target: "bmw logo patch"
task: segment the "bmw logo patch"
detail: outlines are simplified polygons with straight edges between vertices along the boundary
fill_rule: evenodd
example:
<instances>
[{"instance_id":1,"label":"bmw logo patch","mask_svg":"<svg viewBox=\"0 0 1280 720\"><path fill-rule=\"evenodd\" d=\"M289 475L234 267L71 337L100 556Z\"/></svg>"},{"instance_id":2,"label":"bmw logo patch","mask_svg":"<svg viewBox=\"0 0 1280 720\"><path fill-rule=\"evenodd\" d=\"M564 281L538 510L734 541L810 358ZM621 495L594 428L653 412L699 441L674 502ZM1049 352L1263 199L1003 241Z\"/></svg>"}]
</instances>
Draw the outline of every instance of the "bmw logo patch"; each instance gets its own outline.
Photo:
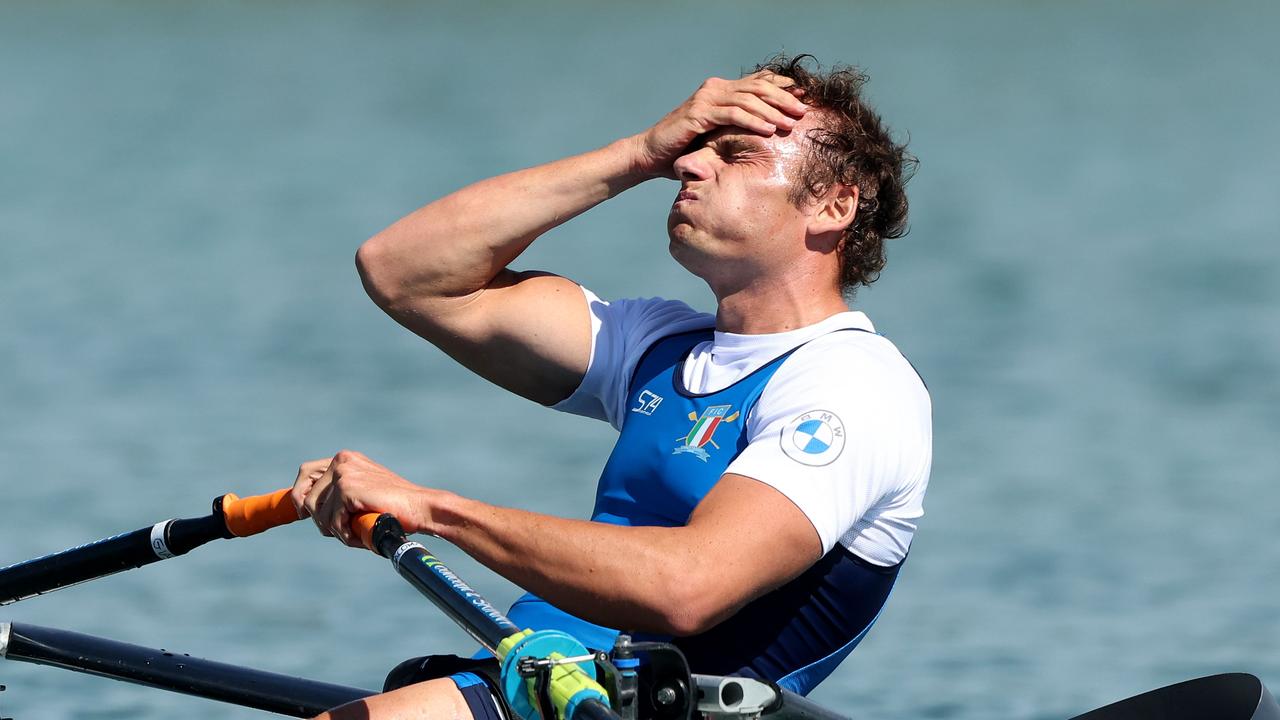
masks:
<instances>
[{"instance_id":1,"label":"bmw logo patch","mask_svg":"<svg viewBox=\"0 0 1280 720\"><path fill-rule=\"evenodd\" d=\"M788 423L781 435L781 447L785 454L793 460L809 466L825 466L837 459L842 452L845 442L845 433L842 421L832 412L821 410L814 410L798 416Z\"/></svg>"}]
</instances>

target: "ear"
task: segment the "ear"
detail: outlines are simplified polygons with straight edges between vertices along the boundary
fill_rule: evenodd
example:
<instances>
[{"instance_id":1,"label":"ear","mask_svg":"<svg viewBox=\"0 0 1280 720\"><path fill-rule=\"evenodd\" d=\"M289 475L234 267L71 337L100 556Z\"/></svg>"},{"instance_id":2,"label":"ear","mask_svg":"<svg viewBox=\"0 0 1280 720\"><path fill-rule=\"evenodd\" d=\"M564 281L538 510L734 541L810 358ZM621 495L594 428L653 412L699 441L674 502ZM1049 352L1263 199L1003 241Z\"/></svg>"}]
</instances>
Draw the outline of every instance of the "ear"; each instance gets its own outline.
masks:
<instances>
[{"instance_id":1,"label":"ear","mask_svg":"<svg viewBox=\"0 0 1280 720\"><path fill-rule=\"evenodd\" d=\"M809 234L819 235L831 232L841 232L851 225L857 213L859 194L857 186L837 185L816 203L809 224Z\"/></svg>"}]
</instances>

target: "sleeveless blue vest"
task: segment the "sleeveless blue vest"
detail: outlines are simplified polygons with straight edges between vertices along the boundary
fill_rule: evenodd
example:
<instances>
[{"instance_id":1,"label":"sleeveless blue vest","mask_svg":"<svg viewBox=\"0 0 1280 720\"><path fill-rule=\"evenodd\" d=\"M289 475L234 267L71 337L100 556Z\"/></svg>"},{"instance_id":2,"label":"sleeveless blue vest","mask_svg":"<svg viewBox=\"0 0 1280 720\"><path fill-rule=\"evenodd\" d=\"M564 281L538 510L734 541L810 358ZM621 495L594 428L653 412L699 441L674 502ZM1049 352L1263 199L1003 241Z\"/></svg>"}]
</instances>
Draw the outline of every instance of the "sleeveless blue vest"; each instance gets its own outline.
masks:
<instances>
[{"instance_id":1,"label":"sleeveless blue vest","mask_svg":"<svg viewBox=\"0 0 1280 720\"><path fill-rule=\"evenodd\" d=\"M683 385L683 362L694 346L713 337L711 328L661 338L642 356L628 389L628 406L618 440L600 478L592 521L628 526L680 527L746 445L745 422L771 377L795 349L781 355L727 388L712 393L692 394ZM754 600L728 620L701 635L670 640L684 651L694 673L749 676L773 681L796 692L807 693L848 654L874 622L894 582L899 566L882 569L837 546L806 572L780 588ZM619 631L589 623L566 613L528 593L511 608L511 619L522 627L559 629L574 635L588 646L608 650Z\"/></svg>"}]
</instances>

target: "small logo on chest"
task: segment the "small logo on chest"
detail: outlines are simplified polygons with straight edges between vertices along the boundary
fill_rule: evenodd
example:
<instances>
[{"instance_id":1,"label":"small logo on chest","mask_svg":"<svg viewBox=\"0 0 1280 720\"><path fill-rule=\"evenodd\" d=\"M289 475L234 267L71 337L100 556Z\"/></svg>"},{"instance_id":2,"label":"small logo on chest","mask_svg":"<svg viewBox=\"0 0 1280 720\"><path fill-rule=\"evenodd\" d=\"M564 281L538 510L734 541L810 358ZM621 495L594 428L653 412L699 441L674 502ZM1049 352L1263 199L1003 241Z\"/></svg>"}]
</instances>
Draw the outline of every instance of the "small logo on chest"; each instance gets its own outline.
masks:
<instances>
[{"instance_id":1,"label":"small logo on chest","mask_svg":"<svg viewBox=\"0 0 1280 720\"><path fill-rule=\"evenodd\" d=\"M663 399L661 396L649 390L643 390L636 398L636 406L630 409L631 412L649 416L658 408Z\"/></svg>"},{"instance_id":2,"label":"small logo on chest","mask_svg":"<svg viewBox=\"0 0 1280 720\"><path fill-rule=\"evenodd\" d=\"M713 436L717 428L723 423L733 423L739 418L740 412L729 413L732 405L717 405L708 407L699 416L693 412L689 412L689 419L695 423L688 434L680 439L681 443L673 450L673 454L691 453L704 462L708 461L709 454L704 448L707 444L718 450L719 446L713 441Z\"/></svg>"}]
</instances>

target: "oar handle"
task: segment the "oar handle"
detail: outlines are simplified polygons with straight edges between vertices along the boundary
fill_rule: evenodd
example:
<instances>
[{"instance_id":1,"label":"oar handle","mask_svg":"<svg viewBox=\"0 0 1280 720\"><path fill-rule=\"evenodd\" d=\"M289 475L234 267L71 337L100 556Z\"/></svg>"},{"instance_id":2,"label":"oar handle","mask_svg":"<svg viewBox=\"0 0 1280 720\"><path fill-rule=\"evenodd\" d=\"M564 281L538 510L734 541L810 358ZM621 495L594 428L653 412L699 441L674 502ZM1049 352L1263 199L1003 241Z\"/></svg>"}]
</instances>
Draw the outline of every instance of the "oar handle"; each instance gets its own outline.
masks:
<instances>
[{"instance_id":1,"label":"oar handle","mask_svg":"<svg viewBox=\"0 0 1280 720\"><path fill-rule=\"evenodd\" d=\"M246 537L264 532L270 529L292 523L300 519L290 497L290 489L282 489L272 493L242 498L229 492L220 499L220 506L228 531L237 537ZM372 538L374 524L380 515L376 512L355 516L351 526L365 547L376 552Z\"/></svg>"},{"instance_id":2,"label":"oar handle","mask_svg":"<svg viewBox=\"0 0 1280 720\"><path fill-rule=\"evenodd\" d=\"M221 510L228 531L238 537L246 537L299 520L299 516L289 496L291 489L282 489L269 494L241 498L230 492L220 499Z\"/></svg>"},{"instance_id":3,"label":"oar handle","mask_svg":"<svg viewBox=\"0 0 1280 720\"><path fill-rule=\"evenodd\" d=\"M381 514L377 513L367 513L354 517L351 523L351 527L361 541L364 547L376 553L379 553L373 542L373 535L374 527Z\"/></svg>"}]
</instances>

